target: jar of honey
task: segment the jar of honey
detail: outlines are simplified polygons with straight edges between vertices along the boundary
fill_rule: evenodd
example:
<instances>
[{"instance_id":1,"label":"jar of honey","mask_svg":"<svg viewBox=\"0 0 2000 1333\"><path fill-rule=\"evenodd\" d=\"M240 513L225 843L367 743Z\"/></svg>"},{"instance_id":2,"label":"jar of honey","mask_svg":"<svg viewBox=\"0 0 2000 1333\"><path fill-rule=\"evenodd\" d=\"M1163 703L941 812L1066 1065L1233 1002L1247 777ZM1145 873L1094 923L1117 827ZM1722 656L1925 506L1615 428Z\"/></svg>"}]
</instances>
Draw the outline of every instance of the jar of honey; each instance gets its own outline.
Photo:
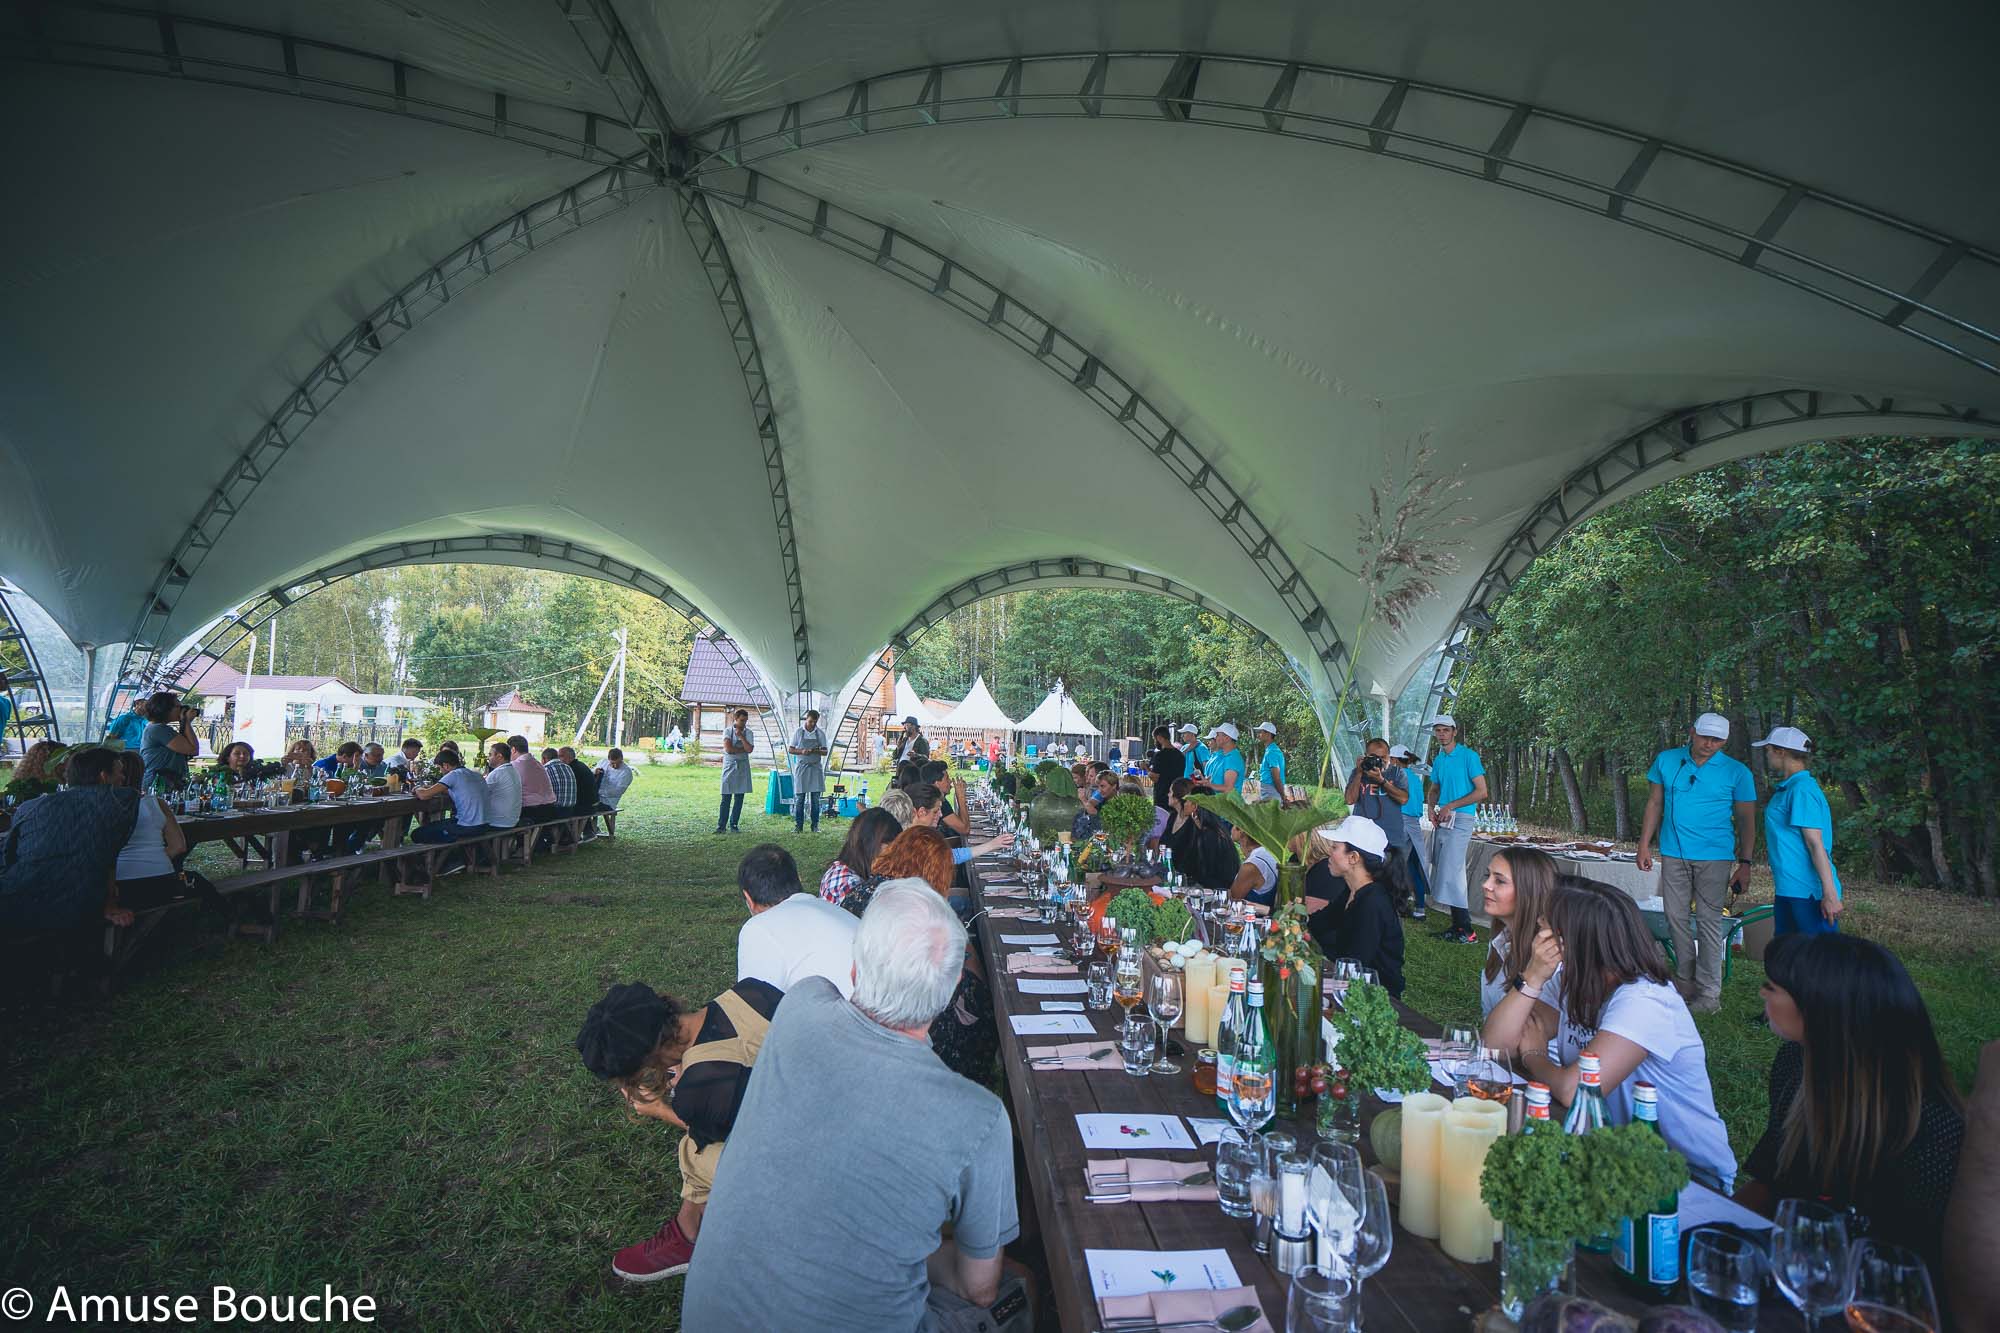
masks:
<instances>
[{"instance_id":1,"label":"jar of honey","mask_svg":"<svg viewBox=\"0 0 2000 1333\"><path fill-rule=\"evenodd\" d=\"M1195 1090L1203 1095L1214 1096L1217 1090L1217 1053L1214 1049L1202 1048L1198 1053L1196 1062L1193 1068L1193 1077Z\"/></svg>"}]
</instances>

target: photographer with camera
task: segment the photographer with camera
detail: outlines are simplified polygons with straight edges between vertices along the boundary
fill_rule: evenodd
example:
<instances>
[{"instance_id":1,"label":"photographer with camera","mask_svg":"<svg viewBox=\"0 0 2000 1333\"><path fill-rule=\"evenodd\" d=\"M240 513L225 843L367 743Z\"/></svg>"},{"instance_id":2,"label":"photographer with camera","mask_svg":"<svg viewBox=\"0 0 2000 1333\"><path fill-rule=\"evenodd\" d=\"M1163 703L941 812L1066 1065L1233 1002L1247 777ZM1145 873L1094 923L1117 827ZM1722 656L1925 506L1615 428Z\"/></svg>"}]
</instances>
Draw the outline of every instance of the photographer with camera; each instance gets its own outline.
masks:
<instances>
[{"instance_id":1,"label":"photographer with camera","mask_svg":"<svg viewBox=\"0 0 2000 1333\"><path fill-rule=\"evenodd\" d=\"M1352 813L1371 820L1385 831L1388 855L1400 851L1408 864L1407 873L1413 892L1412 904L1404 913L1414 919L1424 919L1428 886L1421 863L1412 847L1403 811L1410 797L1410 777L1393 756L1387 741L1376 737L1366 743L1364 754L1351 775L1344 794Z\"/></svg>"},{"instance_id":2,"label":"photographer with camera","mask_svg":"<svg viewBox=\"0 0 2000 1333\"><path fill-rule=\"evenodd\" d=\"M169 787L177 790L186 784L190 759L199 753L199 744L192 728L198 716L197 710L182 704L180 695L170 690L159 690L146 700L144 711L149 721L141 737L140 756L145 765L140 788L148 792L153 790L156 779L165 778Z\"/></svg>"}]
</instances>

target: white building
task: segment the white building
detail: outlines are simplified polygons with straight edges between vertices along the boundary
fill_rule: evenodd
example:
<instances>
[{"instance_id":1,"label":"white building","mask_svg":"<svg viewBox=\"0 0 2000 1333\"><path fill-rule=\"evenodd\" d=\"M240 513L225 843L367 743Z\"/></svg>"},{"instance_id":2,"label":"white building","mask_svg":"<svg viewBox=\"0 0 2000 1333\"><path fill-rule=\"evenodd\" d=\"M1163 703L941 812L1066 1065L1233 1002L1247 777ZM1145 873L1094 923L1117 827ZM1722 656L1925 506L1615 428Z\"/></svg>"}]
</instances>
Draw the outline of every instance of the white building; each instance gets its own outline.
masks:
<instances>
[{"instance_id":1,"label":"white building","mask_svg":"<svg viewBox=\"0 0 2000 1333\"><path fill-rule=\"evenodd\" d=\"M496 728L506 736L523 735L532 745L541 745L545 739L551 710L532 703L521 696L518 690L513 690L481 711L481 725Z\"/></svg>"}]
</instances>

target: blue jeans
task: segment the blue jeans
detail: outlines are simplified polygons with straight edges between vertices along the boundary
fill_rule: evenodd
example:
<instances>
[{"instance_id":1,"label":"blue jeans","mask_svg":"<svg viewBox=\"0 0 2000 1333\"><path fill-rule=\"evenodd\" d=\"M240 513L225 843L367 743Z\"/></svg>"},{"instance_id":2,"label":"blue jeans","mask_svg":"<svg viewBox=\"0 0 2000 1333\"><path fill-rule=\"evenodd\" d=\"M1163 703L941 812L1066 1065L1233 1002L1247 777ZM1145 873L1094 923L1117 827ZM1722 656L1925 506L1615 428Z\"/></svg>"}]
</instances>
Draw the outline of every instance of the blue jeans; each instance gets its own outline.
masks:
<instances>
[{"instance_id":1,"label":"blue jeans","mask_svg":"<svg viewBox=\"0 0 2000 1333\"><path fill-rule=\"evenodd\" d=\"M1774 935L1838 933L1837 924L1827 921L1821 909L1821 898L1778 896L1774 898Z\"/></svg>"},{"instance_id":2,"label":"blue jeans","mask_svg":"<svg viewBox=\"0 0 2000 1333\"><path fill-rule=\"evenodd\" d=\"M739 827L741 812L744 800L744 793L725 793L721 795L717 832L727 829L733 830Z\"/></svg>"},{"instance_id":3,"label":"blue jeans","mask_svg":"<svg viewBox=\"0 0 2000 1333\"><path fill-rule=\"evenodd\" d=\"M483 826L462 825L454 819L422 824L411 832L411 840L418 843L435 844L449 843L481 834L489 831Z\"/></svg>"},{"instance_id":4,"label":"blue jeans","mask_svg":"<svg viewBox=\"0 0 2000 1333\"><path fill-rule=\"evenodd\" d=\"M793 803L795 824L795 831L803 831L807 817L809 812L812 829L817 832L824 795L820 792L795 794Z\"/></svg>"},{"instance_id":5,"label":"blue jeans","mask_svg":"<svg viewBox=\"0 0 2000 1333\"><path fill-rule=\"evenodd\" d=\"M1429 891L1428 881L1422 859L1413 843L1401 849L1404 853L1404 862L1408 877L1412 887L1414 910L1424 910Z\"/></svg>"}]
</instances>

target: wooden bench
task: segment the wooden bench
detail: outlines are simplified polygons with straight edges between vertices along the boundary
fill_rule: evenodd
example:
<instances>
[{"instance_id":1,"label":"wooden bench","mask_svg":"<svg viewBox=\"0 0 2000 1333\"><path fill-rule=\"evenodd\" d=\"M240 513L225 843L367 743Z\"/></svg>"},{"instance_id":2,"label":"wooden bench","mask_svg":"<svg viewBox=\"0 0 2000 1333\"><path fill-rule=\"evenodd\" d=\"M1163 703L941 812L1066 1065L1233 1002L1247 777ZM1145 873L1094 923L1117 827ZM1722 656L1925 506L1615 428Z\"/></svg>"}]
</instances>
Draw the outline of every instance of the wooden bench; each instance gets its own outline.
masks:
<instances>
[{"instance_id":1,"label":"wooden bench","mask_svg":"<svg viewBox=\"0 0 2000 1333\"><path fill-rule=\"evenodd\" d=\"M475 873L482 870L491 876L497 876L501 866L508 860L517 860L525 867L531 863L535 841L546 824L521 824L512 828L487 832L474 837L439 843L414 844L415 855L398 859L399 874L394 889L395 895L415 894L428 899L433 885L442 873L441 863L454 851L465 852L463 868ZM411 862L421 860L424 878L413 882L400 872ZM478 854L481 849L491 849L491 856L483 859Z\"/></svg>"}]
</instances>

